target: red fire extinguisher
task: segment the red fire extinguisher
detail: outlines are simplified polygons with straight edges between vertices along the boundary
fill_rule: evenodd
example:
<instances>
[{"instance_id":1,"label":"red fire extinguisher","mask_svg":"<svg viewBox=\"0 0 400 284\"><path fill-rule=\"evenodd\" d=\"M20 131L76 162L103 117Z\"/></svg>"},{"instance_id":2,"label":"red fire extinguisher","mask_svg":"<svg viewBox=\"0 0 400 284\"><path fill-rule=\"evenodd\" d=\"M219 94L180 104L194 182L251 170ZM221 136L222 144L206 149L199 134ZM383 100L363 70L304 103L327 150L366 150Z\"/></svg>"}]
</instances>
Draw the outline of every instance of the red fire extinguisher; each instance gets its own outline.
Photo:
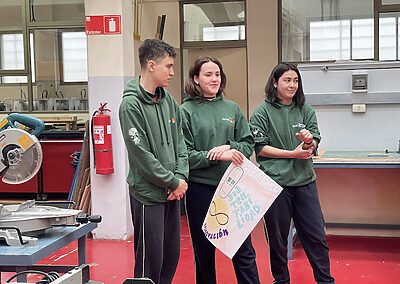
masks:
<instances>
[{"instance_id":1,"label":"red fire extinguisher","mask_svg":"<svg viewBox=\"0 0 400 284\"><path fill-rule=\"evenodd\" d=\"M96 174L111 174L114 172L113 163L112 145L111 124L111 117L105 112L110 112L110 110L106 108L107 103L101 103L99 109L93 113L91 124L91 129L92 139L94 151L94 162L96 170Z\"/></svg>"}]
</instances>

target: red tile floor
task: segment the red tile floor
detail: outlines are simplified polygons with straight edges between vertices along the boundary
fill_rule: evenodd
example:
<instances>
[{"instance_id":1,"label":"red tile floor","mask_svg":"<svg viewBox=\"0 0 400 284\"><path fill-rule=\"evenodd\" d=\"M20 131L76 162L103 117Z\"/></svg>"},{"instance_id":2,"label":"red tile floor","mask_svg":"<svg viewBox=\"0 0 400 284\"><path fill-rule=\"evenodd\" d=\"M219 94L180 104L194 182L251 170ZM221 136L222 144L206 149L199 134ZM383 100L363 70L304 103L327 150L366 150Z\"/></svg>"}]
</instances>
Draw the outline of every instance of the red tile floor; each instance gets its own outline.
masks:
<instances>
[{"instance_id":1,"label":"red tile floor","mask_svg":"<svg viewBox=\"0 0 400 284\"><path fill-rule=\"evenodd\" d=\"M337 284L393 284L400 283L400 238L337 237L329 236L328 243L330 247L331 265L331 270ZM120 284L128 277L132 277L133 257L132 259L133 246L132 241L87 240L87 261L91 266L91 279L109 284ZM193 254L186 219L183 215L182 220L181 251L181 257L173 284L195 284L194 275ZM289 262L292 284L303 284L314 283L311 269L299 242L296 242L294 250L294 260ZM260 222L253 232L252 236L257 255L257 261L261 283L272 283L269 267L268 253L262 224ZM77 242L75 241L42 261L41 264L52 264L73 265L77 263ZM229 259L222 254L217 252L217 265L218 283L225 284L236 283L233 268ZM3 282L14 273L3 273L2 280Z\"/></svg>"}]
</instances>

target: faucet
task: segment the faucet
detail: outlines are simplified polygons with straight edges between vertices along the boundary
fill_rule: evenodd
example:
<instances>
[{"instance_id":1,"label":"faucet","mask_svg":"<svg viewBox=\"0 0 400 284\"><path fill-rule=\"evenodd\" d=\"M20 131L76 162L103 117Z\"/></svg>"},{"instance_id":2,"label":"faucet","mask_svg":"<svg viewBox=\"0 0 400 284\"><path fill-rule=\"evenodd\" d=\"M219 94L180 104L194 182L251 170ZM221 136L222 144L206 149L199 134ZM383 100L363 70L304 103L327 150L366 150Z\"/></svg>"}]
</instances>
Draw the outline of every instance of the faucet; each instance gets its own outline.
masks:
<instances>
[{"instance_id":1,"label":"faucet","mask_svg":"<svg viewBox=\"0 0 400 284\"><path fill-rule=\"evenodd\" d=\"M26 97L27 99L26 94L23 90L24 89L20 89L20 95L21 99L26 99Z\"/></svg>"},{"instance_id":2,"label":"faucet","mask_svg":"<svg viewBox=\"0 0 400 284\"><path fill-rule=\"evenodd\" d=\"M63 92L61 90L57 90L55 94L57 98L64 98Z\"/></svg>"}]
</instances>

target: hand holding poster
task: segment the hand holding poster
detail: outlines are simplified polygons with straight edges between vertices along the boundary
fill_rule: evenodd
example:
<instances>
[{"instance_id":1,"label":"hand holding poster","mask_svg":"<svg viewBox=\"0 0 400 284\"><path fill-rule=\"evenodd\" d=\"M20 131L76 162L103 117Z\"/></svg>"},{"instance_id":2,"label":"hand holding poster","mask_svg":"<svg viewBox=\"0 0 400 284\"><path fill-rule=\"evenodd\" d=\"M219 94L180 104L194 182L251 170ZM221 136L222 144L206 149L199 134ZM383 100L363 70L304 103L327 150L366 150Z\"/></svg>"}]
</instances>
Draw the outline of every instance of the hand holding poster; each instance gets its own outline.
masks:
<instances>
[{"instance_id":1,"label":"hand holding poster","mask_svg":"<svg viewBox=\"0 0 400 284\"><path fill-rule=\"evenodd\" d=\"M213 245L230 258L232 258L245 240L283 189L269 177L259 169L249 160L245 159L242 165L237 165L231 164L226 171L219 184L212 200L210 206L203 224L202 229L206 237Z\"/></svg>"}]
</instances>

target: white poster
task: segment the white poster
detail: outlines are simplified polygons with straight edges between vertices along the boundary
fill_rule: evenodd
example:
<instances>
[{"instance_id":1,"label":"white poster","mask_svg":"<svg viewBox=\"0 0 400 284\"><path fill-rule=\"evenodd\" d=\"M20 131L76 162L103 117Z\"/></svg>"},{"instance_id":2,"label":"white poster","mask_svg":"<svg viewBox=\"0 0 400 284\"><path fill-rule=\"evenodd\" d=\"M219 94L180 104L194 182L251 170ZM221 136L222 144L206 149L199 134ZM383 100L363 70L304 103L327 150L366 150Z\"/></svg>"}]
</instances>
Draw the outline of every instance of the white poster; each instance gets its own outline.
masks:
<instances>
[{"instance_id":1,"label":"white poster","mask_svg":"<svg viewBox=\"0 0 400 284\"><path fill-rule=\"evenodd\" d=\"M258 168L246 158L242 165L231 164L226 171L219 184L211 203L202 227L202 229L206 237L212 244L231 259L260 220L282 190L280 186Z\"/></svg>"}]
</instances>

